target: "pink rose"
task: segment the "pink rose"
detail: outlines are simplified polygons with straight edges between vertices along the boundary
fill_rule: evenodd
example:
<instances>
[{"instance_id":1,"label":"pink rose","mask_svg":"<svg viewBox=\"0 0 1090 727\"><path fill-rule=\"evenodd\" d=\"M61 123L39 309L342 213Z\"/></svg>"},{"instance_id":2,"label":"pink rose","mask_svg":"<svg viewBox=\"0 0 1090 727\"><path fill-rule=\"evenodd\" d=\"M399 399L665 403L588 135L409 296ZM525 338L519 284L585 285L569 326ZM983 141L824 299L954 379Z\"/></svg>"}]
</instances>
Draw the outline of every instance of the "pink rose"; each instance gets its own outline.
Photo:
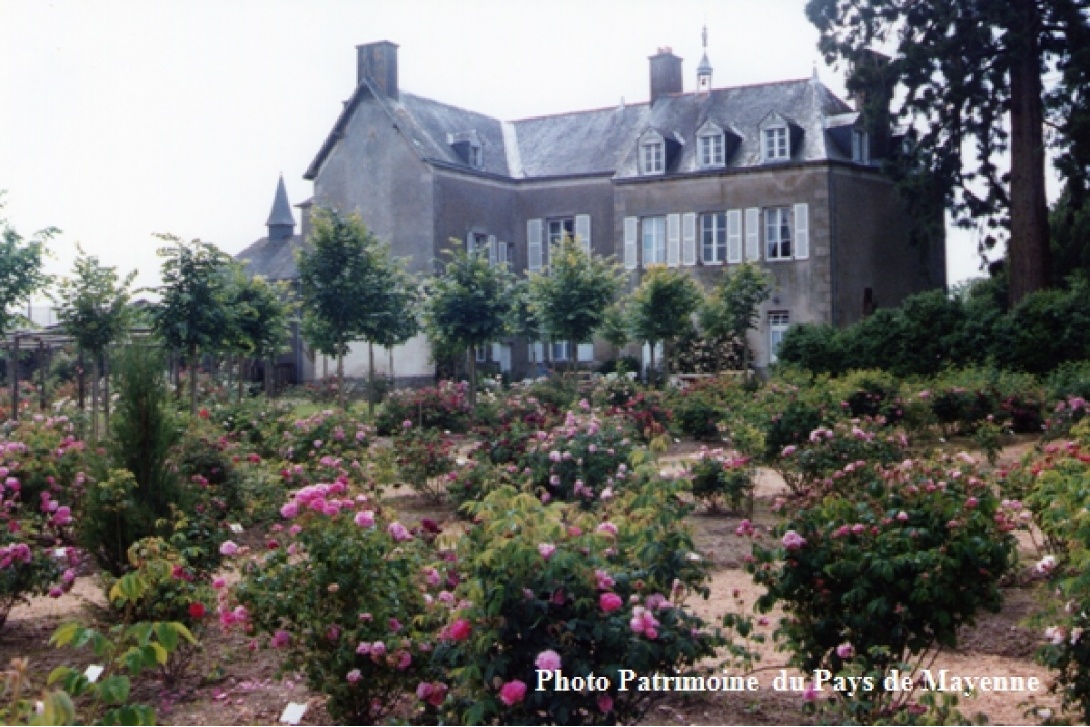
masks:
<instances>
[{"instance_id":1,"label":"pink rose","mask_svg":"<svg viewBox=\"0 0 1090 727\"><path fill-rule=\"evenodd\" d=\"M412 535L406 527L400 523L395 521L388 526L387 530L390 536L396 541L400 542L412 540Z\"/></svg>"},{"instance_id":2,"label":"pink rose","mask_svg":"<svg viewBox=\"0 0 1090 727\"><path fill-rule=\"evenodd\" d=\"M287 503L281 507L280 512L281 516L286 519L292 519L298 515L298 505L293 501Z\"/></svg>"},{"instance_id":3,"label":"pink rose","mask_svg":"<svg viewBox=\"0 0 1090 727\"><path fill-rule=\"evenodd\" d=\"M539 670L550 671L555 671L561 669L561 657L554 650L545 650L538 654L535 660L535 665Z\"/></svg>"},{"instance_id":4,"label":"pink rose","mask_svg":"<svg viewBox=\"0 0 1090 727\"><path fill-rule=\"evenodd\" d=\"M500 692L500 700L507 706L513 706L524 699L527 689L527 685L523 682L519 680L512 680L502 685Z\"/></svg>"},{"instance_id":5,"label":"pink rose","mask_svg":"<svg viewBox=\"0 0 1090 727\"><path fill-rule=\"evenodd\" d=\"M836 647L836 653L839 658L846 660L853 658L854 654L854 646L849 642L845 642Z\"/></svg>"},{"instance_id":6,"label":"pink rose","mask_svg":"<svg viewBox=\"0 0 1090 727\"><path fill-rule=\"evenodd\" d=\"M354 684L358 682L362 677L361 673L359 669L353 669L346 675L346 679L349 683Z\"/></svg>"},{"instance_id":7,"label":"pink rose","mask_svg":"<svg viewBox=\"0 0 1090 727\"><path fill-rule=\"evenodd\" d=\"M465 619L457 619L452 623L448 629L448 634L449 638L455 641L464 641L468 639L472 631L472 625Z\"/></svg>"},{"instance_id":8,"label":"pink rose","mask_svg":"<svg viewBox=\"0 0 1090 727\"><path fill-rule=\"evenodd\" d=\"M239 546L232 541L228 540L221 544L219 551L222 555L230 557L236 555L239 550Z\"/></svg>"},{"instance_id":9,"label":"pink rose","mask_svg":"<svg viewBox=\"0 0 1090 727\"><path fill-rule=\"evenodd\" d=\"M548 543L542 543L538 545L538 551L543 558L548 560L555 551L556 547L552 544Z\"/></svg>"},{"instance_id":10,"label":"pink rose","mask_svg":"<svg viewBox=\"0 0 1090 727\"><path fill-rule=\"evenodd\" d=\"M603 714L607 714L613 710L613 700L611 696L607 694L602 694L597 699L597 704L599 709Z\"/></svg>"},{"instance_id":11,"label":"pink rose","mask_svg":"<svg viewBox=\"0 0 1090 727\"><path fill-rule=\"evenodd\" d=\"M601 594L599 601L600 607L604 613L611 613L620 609L623 605L623 601L617 594L610 592Z\"/></svg>"},{"instance_id":12,"label":"pink rose","mask_svg":"<svg viewBox=\"0 0 1090 727\"><path fill-rule=\"evenodd\" d=\"M782 538L782 543L787 550L796 550L805 546L807 541L794 530L788 530Z\"/></svg>"},{"instance_id":13,"label":"pink rose","mask_svg":"<svg viewBox=\"0 0 1090 727\"><path fill-rule=\"evenodd\" d=\"M354 518L354 522L357 526L367 528L373 527L375 523L373 511L367 510L357 512Z\"/></svg>"}]
</instances>

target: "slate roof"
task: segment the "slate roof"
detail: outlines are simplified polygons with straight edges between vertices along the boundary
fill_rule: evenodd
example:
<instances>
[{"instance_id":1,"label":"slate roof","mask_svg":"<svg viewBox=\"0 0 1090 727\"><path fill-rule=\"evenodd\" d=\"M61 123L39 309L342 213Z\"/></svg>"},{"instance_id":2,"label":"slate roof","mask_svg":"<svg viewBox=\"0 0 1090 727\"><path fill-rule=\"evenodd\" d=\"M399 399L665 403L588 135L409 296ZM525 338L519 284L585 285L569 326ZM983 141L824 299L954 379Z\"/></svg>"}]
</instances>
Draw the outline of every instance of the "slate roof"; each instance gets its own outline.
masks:
<instances>
[{"instance_id":1,"label":"slate roof","mask_svg":"<svg viewBox=\"0 0 1090 727\"><path fill-rule=\"evenodd\" d=\"M475 130L483 151L483 168L478 171L515 180L595 174L613 174L619 179L638 176L636 139L646 130L654 127L666 136L675 135L686 142L669 173L697 172L695 132L709 119L740 138L739 146L727 167L746 167L761 164L760 126L770 113L778 113L802 131L790 161L814 161L845 158L838 143L828 143L826 118L849 113L852 109L815 78L661 96L655 101L504 122L486 115L402 92L397 100L385 97L366 79L354 92L304 177L313 179L343 133L356 106L369 96L381 103L424 161L471 171L450 145L452 140Z\"/></svg>"},{"instance_id":2,"label":"slate roof","mask_svg":"<svg viewBox=\"0 0 1090 727\"><path fill-rule=\"evenodd\" d=\"M236 255L235 259L243 263L245 273L249 276L259 275L271 281L298 279L298 270L294 253L303 247L304 241L301 235L294 235L290 238L273 240L263 236Z\"/></svg>"},{"instance_id":3,"label":"slate roof","mask_svg":"<svg viewBox=\"0 0 1090 727\"><path fill-rule=\"evenodd\" d=\"M279 179L273 205L266 226L295 226L295 220L289 203L282 175Z\"/></svg>"}]
</instances>

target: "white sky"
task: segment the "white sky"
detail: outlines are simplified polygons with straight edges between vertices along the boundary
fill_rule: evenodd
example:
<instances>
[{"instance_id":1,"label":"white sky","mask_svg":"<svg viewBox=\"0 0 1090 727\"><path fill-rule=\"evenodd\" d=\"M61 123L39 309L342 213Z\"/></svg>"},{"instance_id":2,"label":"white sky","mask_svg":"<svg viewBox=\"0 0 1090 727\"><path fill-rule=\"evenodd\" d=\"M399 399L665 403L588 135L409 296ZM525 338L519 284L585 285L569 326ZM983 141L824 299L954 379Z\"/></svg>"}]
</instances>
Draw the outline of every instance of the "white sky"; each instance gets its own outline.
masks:
<instances>
[{"instance_id":1,"label":"white sky","mask_svg":"<svg viewBox=\"0 0 1090 727\"><path fill-rule=\"evenodd\" d=\"M278 174L283 173L293 205L311 197L311 184L301 178L355 85L356 45L383 39L399 43L399 86L411 92L506 119L643 101L648 95L648 56L667 45L683 58L686 89L692 88L701 54L700 31L706 22L715 87L809 77L815 67L827 86L843 96L843 70L826 67L816 50L817 32L804 17L805 0L191 0L0 0L0 190L6 190L4 216L24 236L49 225L63 230L52 246L51 273L70 272L76 244L124 272L137 268L141 286L158 283L155 231L211 241L233 255L264 233ZM951 282L975 275L974 245L963 238L947 245Z\"/></svg>"}]
</instances>

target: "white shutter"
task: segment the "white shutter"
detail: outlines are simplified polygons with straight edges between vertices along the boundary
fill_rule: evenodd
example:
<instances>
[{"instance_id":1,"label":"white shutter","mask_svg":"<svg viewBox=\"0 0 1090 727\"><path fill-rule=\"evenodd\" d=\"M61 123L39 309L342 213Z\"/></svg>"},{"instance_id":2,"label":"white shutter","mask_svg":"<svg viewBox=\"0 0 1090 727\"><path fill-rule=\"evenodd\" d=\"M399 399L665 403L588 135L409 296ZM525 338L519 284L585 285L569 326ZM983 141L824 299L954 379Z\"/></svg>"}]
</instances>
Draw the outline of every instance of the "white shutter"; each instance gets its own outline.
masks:
<instances>
[{"instance_id":1,"label":"white shutter","mask_svg":"<svg viewBox=\"0 0 1090 727\"><path fill-rule=\"evenodd\" d=\"M465 241L467 246L465 247L467 254L471 255L475 252L474 245L474 235L472 231L467 233Z\"/></svg>"},{"instance_id":2,"label":"white shutter","mask_svg":"<svg viewBox=\"0 0 1090 727\"><path fill-rule=\"evenodd\" d=\"M634 217L626 217L624 220L624 267L627 269L634 269L638 266L637 255L637 246L638 218Z\"/></svg>"},{"instance_id":3,"label":"white shutter","mask_svg":"<svg viewBox=\"0 0 1090 727\"><path fill-rule=\"evenodd\" d=\"M747 208L745 211L745 236L746 240L745 249L745 257L747 261L754 261L760 259L760 210L757 208Z\"/></svg>"},{"instance_id":4,"label":"white shutter","mask_svg":"<svg viewBox=\"0 0 1090 727\"><path fill-rule=\"evenodd\" d=\"M742 210L727 210L727 262L736 264L742 262Z\"/></svg>"},{"instance_id":5,"label":"white shutter","mask_svg":"<svg viewBox=\"0 0 1090 727\"><path fill-rule=\"evenodd\" d=\"M591 219L590 215L576 215L574 219L575 229L575 236L581 243L584 250L588 255L591 254Z\"/></svg>"},{"instance_id":6,"label":"white shutter","mask_svg":"<svg viewBox=\"0 0 1090 727\"><path fill-rule=\"evenodd\" d=\"M682 264L688 266L692 266L696 264L696 213L688 213L682 216Z\"/></svg>"},{"instance_id":7,"label":"white shutter","mask_svg":"<svg viewBox=\"0 0 1090 727\"><path fill-rule=\"evenodd\" d=\"M489 235L487 244L488 246L488 256L489 264L492 268L497 264L497 239L495 235Z\"/></svg>"},{"instance_id":8,"label":"white shutter","mask_svg":"<svg viewBox=\"0 0 1090 727\"><path fill-rule=\"evenodd\" d=\"M808 259L809 255L808 205L805 203L794 204L795 259Z\"/></svg>"},{"instance_id":9,"label":"white shutter","mask_svg":"<svg viewBox=\"0 0 1090 727\"><path fill-rule=\"evenodd\" d=\"M677 267L680 263L680 214L671 214L667 216L667 265L671 267Z\"/></svg>"},{"instance_id":10,"label":"white shutter","mask_svg":"<svg viewBox=\"0 0 1090 727\"><path fill-rule=\"evenodd\" d=\"M502 264L508 264L508 243L500 240L496 248L497 252L497 261Z\"/></svg>"},{"instance_id":11,"label":"white shutter","mask_svg":"<svg viewBox=\"0 0 1090 727\"><path fill-rule=\"evenodd\" d=\"M594 360L594 350L593 343L581 343L577 345L577 361L582 362L589 362Z\"/></svg>"},{"instance_id":12,"label":"white shutter","mask_svg":"<svg viewBox=\"0 0 1090 727\"><path fill-rule=\"evenodd\" d=\"M528 344L528 355L533 363L542 363L544 360L544 344L541 342L532 342Z\"/></svg>"},{"instance_id":13,"label":"white shutter","mask_svg":"<svg viewBox=\"0 0 1090 727\"><path fill-rule=\"evenodd\" d=\"M527 221L527 263L528 271L533 272L541 271L542 265L542 219L531 219Z\"/></svg>"}]
</instances>

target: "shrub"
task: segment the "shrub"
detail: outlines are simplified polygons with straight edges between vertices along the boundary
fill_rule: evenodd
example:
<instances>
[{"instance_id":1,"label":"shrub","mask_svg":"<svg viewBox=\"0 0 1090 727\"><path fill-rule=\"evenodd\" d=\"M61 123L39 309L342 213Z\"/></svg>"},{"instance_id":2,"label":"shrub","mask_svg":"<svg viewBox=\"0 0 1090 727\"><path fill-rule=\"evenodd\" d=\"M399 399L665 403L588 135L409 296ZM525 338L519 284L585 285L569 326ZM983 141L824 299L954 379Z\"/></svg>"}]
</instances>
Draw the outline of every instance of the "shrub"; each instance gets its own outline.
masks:
<instances>
[{"instance_id":1,"label":"shrub","mask_svg":"<svg viewBox=\"0 0 1090 727\"><path fill-rule=\"evenodd\" d=\"M440 502L446 495L444 477L454 466L451 441L435 430L410 426L405 428L394 439L393 445L399 474L402 480L416 491L434 502Z\"/></svg>"},{"instance_id":2,"label":"shrub","mask_svg":"<svg viewBox=\"0 0 1090 727\"><path fill-rule=\"evenodd\" d=\"M295 419L284 432L279 447L279 457L294 463L306 463L328 458L344 459L350 461L364 459L370 442L371 429L346 411L324 410L309 416Z\"/></svg>"},{"instance_id":3,"label":"shrub","mask_svg":"<svg viewBox=\"0 0 1090 727\"><path fill-rule=\"evenodd\" d=\"M710 513L718 512L725 505L733 512L751 512L755 471L747 457L725 455L722 450L711 450L703 449L697 460L690 468L690 475L694 497L704 503Z\"/></svg>"},{"instance_id":4,"label":"shrub","mask_svg":"<svg viewBox=\"0 0 1090 727\"><path fill-rule=\"evenodd\" d=\"M997 583L1013 564L1015 543L1010 531L1016 526L966 454L953 459L910 461L887 468L876 468L864 485L838 490L790 514L773 532L782 539L780 547L754 546L754 559L746 568L767 591L756 604L763 612L779 605L786 615L776 632L792 653L791 664L808 673L821 667L834 675L870 676L877 686L893 667L912 677L917 668L927 665L937 649L955 646L958 627L971 623L980 610L998 611L1002 597ZM890 692L880 688L849 696L837 693L846 714L840 718L867 724L903 705L912 692Z\"/></svg>"},{"instance_id":5,"label":"shrub","mask_svg":"<svg viewBox=\"0 0 1090 727\"><path fill-rule=\"evenodd\" d=\"M464 382L443 381L436 387L397 390L387 396L375 422L379 435L389 435L399 430L405 421L412 421L416 426L454 432L463 432L467 430L472 412L468 396L468 384Z\"/></svg>"},{"instance_id":6,"label":"shrub","mask_svg":"<svg viewBox=\"0 0 1090 727\"><path fill-rule=\"evenodd\" d=\"M847 355L844 349L844 335L841 330L832 325L804 323L791 326L784 335L776 357L782 364L796 366L817 373L840 374L848 368Z\"/></svg>"},{"instance_id":7,"label":"shrub","mask_svg":"<svg viewBox=\"0 0 1090 727\"><path fill-rule=\"evenodd\" d=\"M449 723L488 723L633 724L650 708L654 694L618 690L621 668L642 674L693 674L700 659L712 656L722 640L683 604L689 593L704 594L705 565L692 557L692 540L680 521L679 487L677 482L647 481L596 514L583 513L569 505L543 502L505 486L468 508L477 523L459 543L459 560L464 579L458 590L465 603L452 613L435 652L436 664L458 675L443 709ZM561 669L567 678L597 676L610 680L605 690L536 691L539 669Z\"/></svg>"},{"instance_id":8,"label":"shrub","mask_svg":"<svg viewBox=\"0 0 1090 727\"><path fill-rule=\"evenodd\" d=\"M226 597L218 605L221 622L231 625L241 621L266 638L269 646L281 650L283 668L303 671L311 688L327 695L330 716L339 723L376 723L402 703L419 684L430 644L424 594L429 548L419 533L415 535L362 495L354 498L343 483L302 488L283 506L282 515L292 523L283 543L243 565L243 578L235 592L239 605L233 607Z\"/></svg>"},{"instance_id":9,"label":"shrub","mask_svg":"<svg viewBox=\"0 0 1090 727\"><path fill-rule=\"evenodd\" d=\"M589 506L601 498L610 498L627 477L627 464L633 445L622 423L616 418L601 419L589 410L589 405L584 399L580 413L569 412L564 423L546 432L541 430L528 442L525 454L515 463L528 478L529 485L545 498L581 502Z\"/></svg>"},{"instance_id":10,"label":"shrub","mask_svg":"<svg viewBox=\"0 0 1090 727\"><path fill-rule=\"evenodd\" d=\"M833 487L834 483L858 470L863 471L872 469L877 465L886 465L903 459L907 451L908 441L904 434L883 429L881 420L854 419L849 422L839 422L832 427L819 427L812 431L802 445L788 445L782 450L781 455L772 465L781 475L795 494L802 494L809 489L827 489Z\"/></svg>"},{"instance_id":11,"label":"shrub","mask_svg":"<svg viewBox=\"0 0 1090 727\"><path fill-rule=\"evenodd\" d=\"M718 440L722 435L718 428L727 408L741 405L750 395L739 382L731 377L716 377L699 381L687 388L669 393L666 403L672 414L672 420L676 429L682 433L703 440Z\"/></svg>"}]
</instances>

